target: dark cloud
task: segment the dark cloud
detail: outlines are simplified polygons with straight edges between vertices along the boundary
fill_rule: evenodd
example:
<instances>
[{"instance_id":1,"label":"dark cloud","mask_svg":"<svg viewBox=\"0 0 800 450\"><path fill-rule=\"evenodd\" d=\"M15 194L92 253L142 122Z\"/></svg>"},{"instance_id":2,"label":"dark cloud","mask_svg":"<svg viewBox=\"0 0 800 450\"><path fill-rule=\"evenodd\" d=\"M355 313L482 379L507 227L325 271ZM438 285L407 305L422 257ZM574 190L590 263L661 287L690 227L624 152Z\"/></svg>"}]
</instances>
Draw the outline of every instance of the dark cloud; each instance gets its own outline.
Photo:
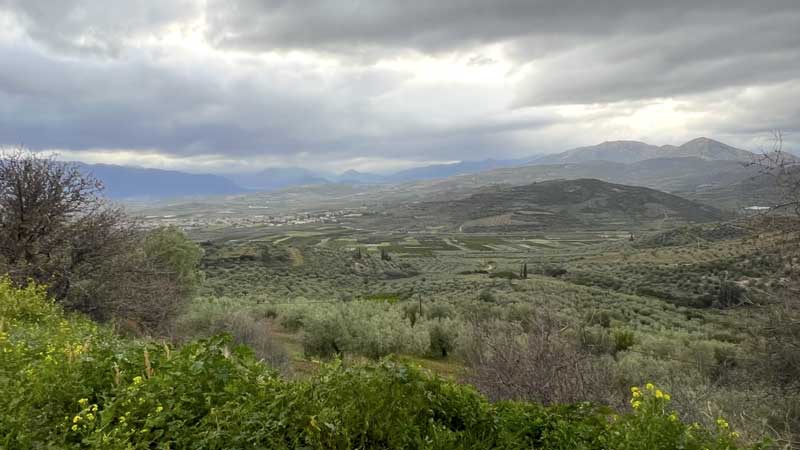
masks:
<instances>
[{"instance_id":1,"label":"dark cloud","mask_svg":"<svg viewBox=\"0 0 800 450\"><path fill-rule=\"evenodd\" d=\"M299 2L290 0L248 0L233 2L222 0L209 0L207 14L210 25L209 34L219 45L266 51L278 48L312 48L338 52L357 51L378 48L410 49L425 52L458 50L478 44L485 44L533 36L542 39L548 44L581 42L571 38L604 38L610 36L646 36L682 27L695 27L697 32L707 27L736 29L741 22L767 15L797 14L797 3L793 0L765 0L757 2L742 0L611 0L597 1L575 0L451 0L399 2L391 0L312 0Z\"/></svg>"},{"instance_id":2,"label":"dark cloud","mask_svg":"<svg viewBox=\"0 0 800 450\"><path fill-rule=\"evenodd\" d=\"M612 138L648 139L648 134L625 135L636 127L618 125L651 102L669 98L682 105L674 114L689 113L696 119L674 130L676 140L698 133L732 137L735 143L747 143L770 128L797 129L800 62L800 6L797 0L603 0L439 0L435 1L343 0L197 0L114 2L99 0L0 0L0 99L0 145L22 143L37 149L155 151L172 156L226 155L238 159L304 154L320 160L372 157L417 160L445 160L513 156ZM167 32L197 37L202 48L183 48L165 37ZM457 61L450 75L439 75L430 61ZM661 129L652 135L662 139L671 130ZM577 113L564 105L584 105Z\"/></svg>"},{"instance_id":3,"label":"dark cloud","mask_svg":"<svg viewBox=\"0 0 800 450\"><path fill-rule=\"evenodd\" d=\"M196 16L200 11L200 3L190 0L110 2L105 0L0 0L0 11L5 10L10 12L31 37L59 51L111 56L118 54L125 45L126 40L137 37L148 36L169 25L189 17Z\"/></svg>"}]
</instances>

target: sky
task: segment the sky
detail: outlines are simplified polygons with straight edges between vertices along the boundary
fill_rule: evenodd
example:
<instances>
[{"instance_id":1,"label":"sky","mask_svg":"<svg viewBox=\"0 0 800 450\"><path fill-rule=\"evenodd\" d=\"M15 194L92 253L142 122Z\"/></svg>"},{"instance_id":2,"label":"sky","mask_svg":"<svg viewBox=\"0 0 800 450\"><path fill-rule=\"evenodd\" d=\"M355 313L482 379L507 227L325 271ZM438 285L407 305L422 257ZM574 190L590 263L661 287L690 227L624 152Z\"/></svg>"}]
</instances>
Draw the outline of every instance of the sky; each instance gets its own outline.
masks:
<instances>
[{"instance_id":1,"label":"sky","mask_svg":"<svg viewBox=\"0 0 800 450\"><path fill-rule=\"evenodd\" d=\"M772 130L782 130L790 151L800 144L800 1L796 0L339 0L58 0L0 0L0 147L24 146L33 150L56 153L64 159L216 173L246 172L268 167L299 166L315 170L388 172L426 164L468 160L516 158L613 140L640 140L655 144L679 144L701 135L754 151L766 146Z\"/></svg>"}]
</instances>

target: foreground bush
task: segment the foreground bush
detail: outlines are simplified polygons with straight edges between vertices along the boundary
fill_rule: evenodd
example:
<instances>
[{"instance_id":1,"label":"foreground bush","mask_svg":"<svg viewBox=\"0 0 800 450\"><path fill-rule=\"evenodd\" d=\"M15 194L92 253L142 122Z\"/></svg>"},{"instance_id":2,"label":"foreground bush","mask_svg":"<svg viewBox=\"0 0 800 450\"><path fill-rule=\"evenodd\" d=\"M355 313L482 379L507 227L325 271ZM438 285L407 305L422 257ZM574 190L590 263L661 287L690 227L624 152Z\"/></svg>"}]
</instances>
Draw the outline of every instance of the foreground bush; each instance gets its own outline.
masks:
<instances>
[{"instance_id":1,"label":"foreground bush","mask_svg":"<svg viewBox=\"0 0 800 450\"><path fill-rule=\"evenodd\" d=\"M195 449L261 448L370 449L400 448L417 449L508 449L531 448L570 449L735 449L741 446L722 418L714 431L683 423L669 408L669 396L652 386L632 389L631 413L617 415L613 411L584 404L545 407L534 403L512 402L490 403L473 389L428 375L412 367L387 361L367 366L346 367L334 362L311 379L287 381L259 362L246 347L232 347L229 338L217 337L188 344L175 351L165 344L122 339L83 318L66 316L39 288L14 289L7 281L0 281L0 428L0 448Z\"/></svg>"}]
</instances>

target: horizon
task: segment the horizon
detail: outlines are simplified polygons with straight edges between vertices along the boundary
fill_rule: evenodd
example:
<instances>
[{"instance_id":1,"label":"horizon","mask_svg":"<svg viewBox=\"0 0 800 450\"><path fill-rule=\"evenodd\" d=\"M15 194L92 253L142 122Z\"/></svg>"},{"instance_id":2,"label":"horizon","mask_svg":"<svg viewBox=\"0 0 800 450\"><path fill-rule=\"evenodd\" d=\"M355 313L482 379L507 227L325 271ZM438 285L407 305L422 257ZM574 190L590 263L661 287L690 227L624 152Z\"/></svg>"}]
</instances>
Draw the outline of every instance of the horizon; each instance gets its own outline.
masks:
<instances>
[{"instance_id":1,"label":"horizon","mask_svg":"<svg viewBox=\"0 0 800 450\"><path fill-rule=\"evenodd\" d=\"M353 172L364 175L388 176L406 171L433 166L443 166L467 163L475 163L491 161L502 162L518 161L532 158L531 162L539 157L559 154L588 147L598 146L611 143L624 142L644 144L661 148L671 146L678 147L697 140L709 140L753 153L757 154L769 150L767 145L772 145L766 138L762 139L767 144L755 149L741 148L716 139L705 136L699 136L677 144L662 144L630 139L606 140L590 145L559 150L546 153L532 153L519 158L507 159L491 158L463 160L424 162L393 170L364 171L352 168L347 168L336 170L316 170L300 166L285 165L277 166L268 166L255 169L235 171L219 170L208 171L177 168L103 162L92 162L77 160L72 160L60 158L60 154L56 152L49 153L50 156L68 163L92 165L104 165L147 170L154 170L173 171L197 175L217 175L221 176L254 175L271 170L303 170L319 176L341 176L349 172ZM791 149L783 149L784 152L796 155Z\"/></svg>"},{"instance_id":2,"label":"horizon","mask_svg":"<svg viewBox=\"0 0 800 450\"><path fill-rule=\"evenodd\" d=\"M738 148L754 150L773 128L785 131L787 149L796 149L799 113L795 101L800 95L800 35L796 31L800 10L793 0L772 0L756 4L743 1L663 2L626 0L605 4L573 5L548 0L537 2L413 2L400 7L393 3L319 0L303 7L287 2L154 1L118 4L109 12L106 3L80 0L63 3L10 1L0 2L0 54L9 68L0 78L0 146L23 144L35 151L58 152L64 159L204 173L238 173L274 167L301 167L318 172L390 173L410 168L456 161L507 160L622 139L677 145L697 136L709 136Z\"/></svg>"}]
</instances>

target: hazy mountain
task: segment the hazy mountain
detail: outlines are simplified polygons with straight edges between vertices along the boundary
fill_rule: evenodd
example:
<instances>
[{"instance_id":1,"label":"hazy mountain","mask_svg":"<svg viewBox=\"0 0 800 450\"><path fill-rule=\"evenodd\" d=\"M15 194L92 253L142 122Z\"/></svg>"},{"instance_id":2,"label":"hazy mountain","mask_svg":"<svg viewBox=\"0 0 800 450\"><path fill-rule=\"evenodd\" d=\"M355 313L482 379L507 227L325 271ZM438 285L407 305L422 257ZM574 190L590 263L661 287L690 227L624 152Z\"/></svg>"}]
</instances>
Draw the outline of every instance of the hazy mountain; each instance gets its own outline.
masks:
<instances>
[{"instance_id":1,"label":"hazy mountain","mask_svg":"<svg viewBox=\"0 0 800 450\"><path fill-rule=\"evenodd\" d=\"M595 179L577 179L573 180L554 180L518 186L492 186L461 199L448 201L409 203L389 210L380 220L393 226L402 226L408 229L419 229L446 224L447 228L468 232L514 232L544 230L585 229L602 229L615 230L633 227L656 227L675 224L713 221L721 219L725 214L715 208L697 203L678 196L648 188L609 183Z\"/></svg>"},{"instance_id":2,"label":"hazy mountain","mask_svg":"<svg viewBox=\"0 0 800 450\"><path fill-rule=\"evenodd\" d=\"M489 159L478 161L465 161L457 163L431 165L404 170L384 177L387 182L403 182L444 178L457 175L473 173L499 168L516 166L526 163L522 160L498 160Z\"/></svg>"},{"instance_id":3,"label":"hazy mountain","mask_svg":"<svg viewBox=\"0 0 800 450\"><path fill-rule=\"evenodd\" d=\"M386 183L386 178L384 175L360 172L352 169L341 174L329 176L332 180L340 183L359 184L363 184Z\"/></svg>"},{"instance_id":4,"label":"hazy mountain","mask_svg":"<svg viewBox=\"0 0 800 450\"><path fill-rule=\"evenodd\" d=\"M292 186L322 184L330 182L325 177L309 170L296 167L288 167L286 168L268 168L256 173L227 175L227 177L243 187L250 189L267 191L280 189Z\"/></svg>"},{"instance_id":5,"label":"hazy mountain","mask_svg":"<svg viewBox=\"0 0 800 450\"><path fill-rule=\"evenodd\" d=\"M132 199L180 197L185 196L205 196L226 195L240 193L246 190L224 177L208 174L192 174L176 171L101 164L90 164L78 163L79 167L86 173L90 173L104 183L106 196L117 199Z\"/></svg>"},{"instance_id":6,"label":"hazy mountain","mask_svg":"<svg viewBox=\"0 0 800 450\"><path fill-rule=\"evenodd\" d=\"M590 161L585 163L528 165L519 167L497 169L478 173L456 176L445 179L426 182L426 191L437 191L464 192L483 186L495 184L522 185L549 180L563 179L595 178L608 182L642 186L670 192L684 192L712 186L721 186L758 174L757 169L735 161L713 161L696 158L683 157L650 159L629 164L604 161Z\"/></svg>"},{"instance_id":7,"label":"hazy mountain","mask_svg":"<svg viewBox=\"0 0 800 450\"><path fill-rule=\"evenodd\" d=\"M551 155L544 156L530 160L531 164L549 164L582 163L592 161L605 161L623 163L631 163L650 159L663 158L690 157L707 160L750 161L755 155L748 151L739 149L711 139L701 137L690 141L680 146L665 145L660 147L637 141L611 141L592 146L582 147Z\"/></svg>"}]
</instances>

